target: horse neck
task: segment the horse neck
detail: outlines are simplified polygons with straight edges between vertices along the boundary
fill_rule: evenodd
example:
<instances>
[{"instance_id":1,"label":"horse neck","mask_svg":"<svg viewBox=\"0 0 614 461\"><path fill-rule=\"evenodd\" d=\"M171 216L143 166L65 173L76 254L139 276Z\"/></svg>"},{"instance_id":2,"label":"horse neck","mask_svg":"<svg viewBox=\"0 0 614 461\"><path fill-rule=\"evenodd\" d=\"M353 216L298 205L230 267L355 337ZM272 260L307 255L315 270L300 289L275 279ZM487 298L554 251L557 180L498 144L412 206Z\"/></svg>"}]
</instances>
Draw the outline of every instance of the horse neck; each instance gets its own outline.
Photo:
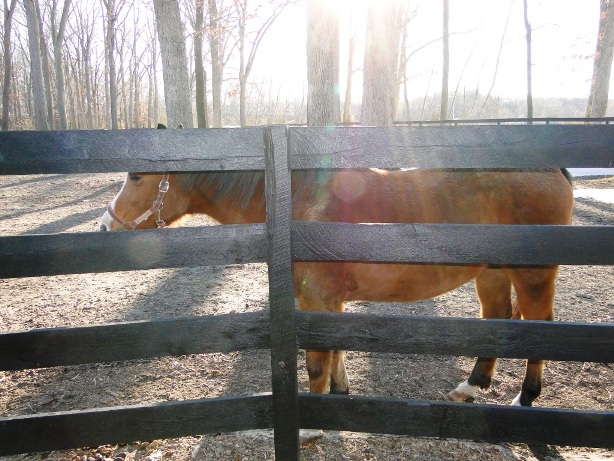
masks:
<instances>
[{"instance_id":1,"label":"horse neck","mask_svg":"<svg viewBox=\"0 0 614 461\"><path fill-rule=\"evenodd\" d=\"M242 224L264 222L266 218L266 213L264 197L264 180L258 182L253 191L245 198L241 199L231 192L220 193L219 188L219 179L209 182L207 180L207 174L203 172L202 179L197 186L193 187L190 193L190 202L188 212L190 214L205 214L209 216L222 224ZM230 176L234 173L226 173ZM226 179L222 177L222 181Z\"/></svg>"}]
</instances>

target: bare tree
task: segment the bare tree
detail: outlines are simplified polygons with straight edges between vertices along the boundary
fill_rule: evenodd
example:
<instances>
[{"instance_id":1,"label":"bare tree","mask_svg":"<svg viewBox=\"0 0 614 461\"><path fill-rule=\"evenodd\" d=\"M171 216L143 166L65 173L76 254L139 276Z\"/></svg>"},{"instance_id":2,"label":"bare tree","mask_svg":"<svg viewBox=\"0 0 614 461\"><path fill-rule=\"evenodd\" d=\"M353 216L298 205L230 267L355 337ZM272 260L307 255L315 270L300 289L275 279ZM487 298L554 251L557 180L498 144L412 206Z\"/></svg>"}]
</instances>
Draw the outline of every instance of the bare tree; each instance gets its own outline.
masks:
<instances>
[{"instance_id":1,"label":"bare tree","mask_svg":"<svg viewBox=\"0 0 614 461\"><path fill-rule=\"evenodd\" d=\"M246 93L247 81L253 66L260 44L266 33L284 9L292 0L269 0L270 11L263 17L257 13L248 11L248 0L235 1L235 7L238 17L238 27L239 73L240 97L240 125L245 127L247 118L246 109ZM249 40L246 28L250 19L261 21L251 41L251 47L246 58L246 46Z\"/></svg>"},{"instance_id":2,"label":"bare tree","mask_svg":"<svg viewBox=\"0 0 614 461\"><path fill-rule=\"evenodd\" d=\"M59 129L64 130L68 128L66 111L65 82L63 63L63 56L62 49L64 41L66 26L70 10L71 0L64 0L62 11L58 24L57 14L58 4L58 0L53 0L50 17L51 21L51 28L55 70L56 78L56 98L59 121Z\"/></svg>"},{"instance_id":3,"label":"bare tree","mask_svg":"<svg viewBox=\"0 0 614 461\"><path fill-rule=\"evenodd\" d=\"M187 128L193 127L193 120L189 84L188 70L184 31L180 15L178 0L154 0L154 5L158 35L162 60L165 100L168 125L173 126L181 124Z\"/></svg>"},{"instance_id":4,"label":"bare tree","mask_svg":"<svg viewBox=\"0 0 614 461\"><path fill-rule=\"evenodd\" d=\"M45 92L42 63L41 54L42 56L39 22L37 11L37 0L24 0L24 6L26 15L28 34L28 44L31 63L32 91L33 99L35 130L48 130L49 128L45 104Z\"/></svg>"},{"instance_id":5,"label":"bare tree","mask_svg":"<svg viewBox=\"0 0 614 461\"><path fill-rule=\"evenodd\" d=\"M484 100L480 110L478 116L478 118L486 106L490 98L492 91L494 88L495 84L502 52L504 45L512 9L514 3L513 0L510 4L506 21L502 34L495 66L492 82L488 92ZM477 97L477 90L476 95Z\"/></svg>"},{"instance_id":6,"label":"bare tree","mask_svg":"<svg viewBox=\"0 0 614 461\"><path fill-rule=\"evenodd\" d=\"M443 54L442 77L441 100L440 120L444 120L448 118L448 101L450 62L449 49L449 0L443 0Z\"/></svg>"},{"instance_id":7,"label":"bare tree","mask_svg":"<svg viewBox=\"0 0 614 461\"><path fill-rule=\"evenodd\" d=\"M207 112L206 89L206 73L203 62L203 46L204 24L204 0L196 0L196 5L194 29L194 46L196 101L197 123L198 128L207 128Z\"/></svg>"},{"instance_id":8,"label":"bare tree","mask_svg":"<svg viewBox=\"0 0 614 461\"><path fill-rule=\"evenodd\" d=\"M209 38L211 54L212 68L212 91L213 127L221 127L222 123L221 110L221 98L222 80L224 64L224 38L225 30L222 26L222 21L220 17L217 4L217 0L208 0L209 8Z\"/></svg>"},{"instance_id":9,"label":"bare tree","mask_svg":"<svg viewBox=\"0 0 614 461\"><path fill-rule=\"evenodd\" d=\"M342 120L344 123L348 123L352 121L351 105L352 103L352 86L354 70L354 57L356 45L356 37L353 22L353 5L350 3L349 8L348 25L349 23L348 54L348 58L346 74L346 88L343 107Z\"/></svg>"},{"instance_id":10,"label":"bare tree","mask_svg":"<svg viewBox=\"0 0 614 461\"><path fill-rule=\"evenodd\" d=\"M604 117L606 113L608 102L610 78L613 58L614 36L614 1L608 0L601 0L600 5L600 17L598 35L594 62L593 75L586 114L587 117Z\"/></svg>"},{"instance_id":11,"label":"bare tree","mask_svg":"<svg viewBox=\"0 0 614 461\"><path fill-rule=\"evenodd\" d=\"M107 70L105 73L105 90L107 126L114 130L119 129L117 99L117 76L115 56L116 50L116 26L119 15L125 3L123 0L119 0L119 4L116 0L101 0L103 6L105 10L106 27L105 30L105 66Z\"/></svg>"},{"instance_id":12,"label":"bare tree","mask_svg":"<svg viewBox=\"0 0 614 461\"><path fill-rule=\"evenodd\" d=\"M36 5L37 15L39 22L40 45L42 61L42 65L45 90L45 95L47 110L47 118L50 129L54 129L55 124L53 106L53 95L51 87L51 77L49 59L49 52L45 36L41 12L39 4L37 0Z\"/></svg>"},{"instance_id":13,"label":"bare tree","mask_svg":"<svg viewBox=\"0 0 614 461\"><path fill-rule=\"evenodd\" d=\"M3 39L4 63L3 94L2 102L3 106L1 125L1 129L4 131L9 131L9 112L11 81L11 68L12 64L11 45L11 35L12 21L15 10L16 0L11 0L10 7L6 0L4 0L4 35Z\"/></svg>"},{"instance_id":14,"label":"bare tree","mask_svg":"<svg viewBox=\"0 0 614 461\"><path fill-rule=\"evenodd\" d=\"M394 55L396 35L394 28L389 26L395 23L396 11L395 0L383 0L369 3L367 14L367 24L365 42L362 112L361 120L364 125L371 125L388 126L393 124L394 92L396 88L394 70L396 56Z\"/></svg>"},{"instance_id":15,"label":"bare tree","mask_svg":"<svg viewBox=\"0 0 614 461\"><path fill-rule=\"evenodd\" d=\"M526 69L527 91L527 119L533 119L533 107L532 84L532 29L528 17L528 0L523 0L524 21L526 33Z\"/></svg>"},{"instance_id":16,"label":"bare tree","mask_svg":"<svg viewBox=\"0 0 614 461\"><path fill-rule=\"evenodd\" d=\"M311 126L325 126L333 124L339 120L340 110L337 90L339 77L339 17L337 8L326 0L307 0L307 63L308 85L307 112L307 123Z\"/></svg>"},{"instance_id":17,"label":"bare tree","mask_svg":"<svg viewBox=\"0 0 614 461\"><path fill-rule=\"evenodd\" d=\"M94 129L94 92L92 86L92 66L91 57L96 23L95 19L99 12L98 8L93 3L91 12L85 9L81 3L76 9L77 22L75 33L78 43L78 49L75 50L77 55L80 52L81 56L83 70L84 94L86 116L85 121L85 126L89 129Z\"/></svg>"}]
</instances>

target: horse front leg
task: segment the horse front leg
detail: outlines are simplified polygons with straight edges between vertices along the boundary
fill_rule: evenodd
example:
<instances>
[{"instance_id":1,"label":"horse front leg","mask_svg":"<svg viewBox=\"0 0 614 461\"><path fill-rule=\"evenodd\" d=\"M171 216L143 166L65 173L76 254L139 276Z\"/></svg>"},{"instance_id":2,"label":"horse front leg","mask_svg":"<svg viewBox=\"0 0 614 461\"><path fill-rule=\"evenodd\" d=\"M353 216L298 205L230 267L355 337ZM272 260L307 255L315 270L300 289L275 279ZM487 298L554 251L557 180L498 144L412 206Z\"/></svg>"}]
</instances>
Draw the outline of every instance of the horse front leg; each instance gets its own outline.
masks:
<instances>
[{"instance_id":1,"label":"horse front leg","mask_svg":"<svg viewBox=\"0 0 614 461\"><path fill-rule=\"evenodd\" d=\"M344 362L345 351L311 350L306 350L306 363L310 387L310 392L319 393L325 393L330 389L331 394L349 394L349 383Z\"/></svg>"},{"instance_id":2,"label":"horse front leg","mask_svg":"<svg viewBox=\"0 0 614 461\"><path fill-rule=\"evenodd\" d=\"M310 392L317 393L325 393L328 389L331 375L333 358L333 351L323 350L306 350L306 366L309 378Z\"/></svg>"}]
</instances>

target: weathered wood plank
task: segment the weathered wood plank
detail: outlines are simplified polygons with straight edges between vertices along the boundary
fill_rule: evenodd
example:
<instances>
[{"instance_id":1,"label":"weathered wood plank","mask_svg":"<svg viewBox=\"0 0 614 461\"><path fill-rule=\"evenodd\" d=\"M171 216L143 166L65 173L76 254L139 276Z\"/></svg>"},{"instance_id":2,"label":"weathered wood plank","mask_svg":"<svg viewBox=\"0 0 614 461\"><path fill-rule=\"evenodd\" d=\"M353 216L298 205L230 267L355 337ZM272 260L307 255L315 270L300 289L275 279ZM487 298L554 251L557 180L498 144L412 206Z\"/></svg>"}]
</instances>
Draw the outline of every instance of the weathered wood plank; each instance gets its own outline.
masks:
<instances>
[{"instance_id":1,"label":"weathered wood plank","mask_svg":"<svg viewBox=\"0 0 614 461\"><path fill-rule=\"evenodd\" d=\"M0 238L0 278L131 270L237 264L252 262L265 262L267 248L265 223L260 224L212 226L192 228L176 228L119 232L72 233L48 235L6 236Z\"/></svg>"},{"instance_id":2,"label":"weathered wood plank","mask_svg":"<svg viewBox=\"0 0 614 461\"><path fill-rule=\"evenodd\" d=\"M128 130L30 131L13 131L0 133L0 174L100 173L109 172L140 171L144 172L255 169L263 170L264 166L262 147L262 127L238 129L210 129L158 130L154 129Z\"/></svg>"},{"instance_id":3,"label":"weathered wood plank","mask_svg":"<svg viewBox=\"0 0 614 461\"><path fill-rule=\"evenodd\" d=\"M298 127L290 129L291 165L292 169L327 168L367 168L371 167L390 168L524 168L528 169L570 167L614 167L614 131L608 125L534 125L530 126L477 126L393 127L340 127L334 128Z\"/></svg>"},{"instance_id":4,"label":"weathered wood plank","mask_svg":"<svg viewBox=\"0 0 614 461\"><path fill-rule=\"evenodd\" d=\"M268 237L269 291L271 326L271 358L276 458L290 461L299 459L297 356L293 275L293 265L291 251L291 227L292 215L290 174L287 151L287 128L278 126L266 128L264 138L266 163L265 178L265 190Z\"/></svg>"},{"instance_id":5,"label":"weathered wood plank","mask_svg":"<svg viewBox=\"0 0 614 461\"><path fill-rule=\"evenodd\" d=\"M268 349L270 345L269 312L250 312L246 313L119 323L94 326L45 329L0 334L0 367L1 371L131 360L157 357L256 349Z\"/></svg>"},{"instance_id":6,"label":"weathered wood plank","mask_svg":"<svg viewBox=\"0 0 614 461\"><path fill-rule=\"evenodd\" d=\"M304 222L293 222L293 255L296 260L313 260L395 262L451 264L532 265L568 264L599 265L614 265L614 226L565 226L430 224L363 224Z\"/></svg>"},{"instance_id":7,"label":"weathered wood plank","mask_svg":"<svg viewBox=\"0 0 614 461\"><path fill-rule=\"evenodd\" d=\"M349 431L446 438L477 440L499 443L521 442L531 444L546 444L614 448L614 412L585 411L472 404L354 396L355 397L329 395L301 394L299 399L302 428Z\"/></svg>"},{"instance_id":8,"label":"weathered wood plank","mask_svg":"<svg viewBox=\"0 0 614 461\"><path fill-rule=\"evenodd\" d=\"M298 342L300 347L306 349L332 349L395 353L441 355L451 355L541 359L567 361L614 362L614 324L592 324L557 322L542 322L515 320L489 320L462 318L443 318L408 316L298 311L296 315Z\"/></svg>"},{"instance_id":9,"label":"weathered wood plank","mask_svg":"<svg viewBox=\"0 0 614 461\"><path fill-rule=\"evenodd\" d=\"M20 416L9 418L0 418L0 455L11 455L20 453L46 451L109 444L127 443L139 440L150 440L160 438L171 438L190 435L268 428L272 427L271 395L260 395L168 402L145 405L67 412L40 414L33 416Z\"/></svg>"}]
</instances>

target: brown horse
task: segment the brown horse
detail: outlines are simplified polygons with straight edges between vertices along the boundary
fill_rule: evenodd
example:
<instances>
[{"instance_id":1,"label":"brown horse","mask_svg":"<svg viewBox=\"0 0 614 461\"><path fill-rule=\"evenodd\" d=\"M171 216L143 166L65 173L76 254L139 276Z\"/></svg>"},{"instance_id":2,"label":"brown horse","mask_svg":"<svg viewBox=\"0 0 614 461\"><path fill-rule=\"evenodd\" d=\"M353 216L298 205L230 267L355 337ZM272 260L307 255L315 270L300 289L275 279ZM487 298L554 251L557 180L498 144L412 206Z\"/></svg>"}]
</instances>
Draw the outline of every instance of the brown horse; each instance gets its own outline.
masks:
<instances>
[{"instance_id":1,"label":"brown horse","mask_svg":"<svg viewBox=\"0 0 614 461\"><path fill-rule=\"evenodd\" d=\"M498 171L428 170L388 170L296 171L292 173L293 220L363 223L462 223L499 224L570 224L573 204L572 188L565 171ZM510 318L512 314L512 286L516 294L518 310L524 319L553 321L553 303L557 267L531 268L488 268L484 266L461 266L359 263L349 262L296 262L295 267L295 293L301 310L342 311L344 301L395 301L410 302L440 295L474 279L483 318ZM162 227L187 215L205 213L223 224L265 222L264 173L251 172L206 172L162 175L158 174L130 173L100 222L100 230ZM330 393L348 393L349 385L345 368L343 351L322 351L308 350L306 356L311 392L324 393L330 385ZM447 395L455 401L473 400L478 388L486 389L491 383L496 358L478 358L470 377ZM521 391L514 400L513 404L530 406L540 393L543 361L528 361Z\"/></svg>"}]
</instances>

